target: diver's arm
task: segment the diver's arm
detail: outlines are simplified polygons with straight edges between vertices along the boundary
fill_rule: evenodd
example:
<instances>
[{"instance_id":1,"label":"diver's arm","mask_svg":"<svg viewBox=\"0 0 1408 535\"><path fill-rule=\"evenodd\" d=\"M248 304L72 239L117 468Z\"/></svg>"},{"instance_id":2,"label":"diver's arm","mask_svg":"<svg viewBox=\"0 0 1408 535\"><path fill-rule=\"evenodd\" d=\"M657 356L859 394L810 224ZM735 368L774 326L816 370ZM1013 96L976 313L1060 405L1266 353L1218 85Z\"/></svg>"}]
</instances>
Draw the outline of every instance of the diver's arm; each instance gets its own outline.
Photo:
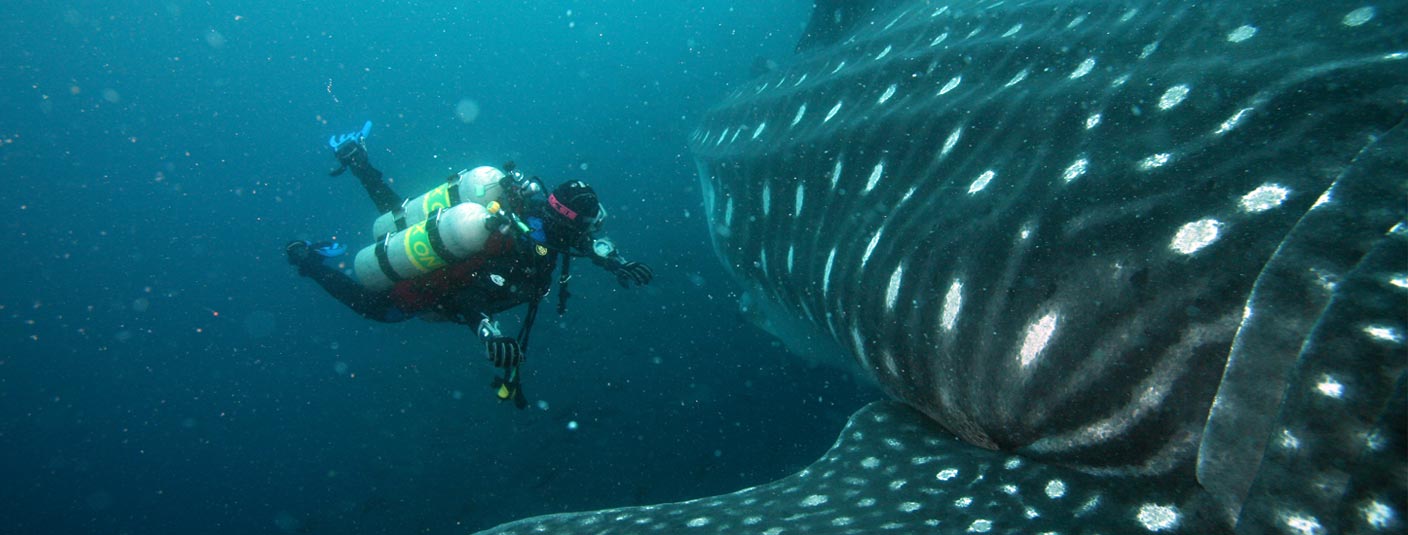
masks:
<instances>
[{"instance_id":1,"label":"diver's arm","mask_svg":"<svg viewBox=\"0 0 1408 535\"><path fill-rule=\"evenodd\" d=\"M633 284L637 286L647 285L653 278L653 272L646 264L626 260L619 252L612 241L603 235L589 237L590 244L587 255L593 263L616 275L619 285L628 288Z\"/></svg>"},{"instance_id":2,"label":"diver's arm","mask_svg":"<svg viewBox=\"0 0 1408 535\"><path fill-rule=\"evenodd\" d=\"M383 173L370 164L364 138L370 133L371 123L368 121L359 132L355 132L332 138L328 141L340 166L328 173L332 176L337 176L349 170L358 178L379 212L383 213L392 211L400 206L402 198L393 191L383 179Z\"/></svg>"}]
</instances>

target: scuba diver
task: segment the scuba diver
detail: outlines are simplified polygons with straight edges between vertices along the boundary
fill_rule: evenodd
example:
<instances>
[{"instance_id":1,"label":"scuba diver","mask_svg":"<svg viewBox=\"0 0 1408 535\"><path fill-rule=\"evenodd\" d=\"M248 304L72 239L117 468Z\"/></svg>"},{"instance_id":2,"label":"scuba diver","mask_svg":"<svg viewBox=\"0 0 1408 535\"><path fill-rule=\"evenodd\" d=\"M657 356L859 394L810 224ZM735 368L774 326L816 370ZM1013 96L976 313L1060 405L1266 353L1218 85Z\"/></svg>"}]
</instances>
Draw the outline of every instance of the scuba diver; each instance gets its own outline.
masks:
<instances>
[{"instance_id":1,"label":"scuba diver","mask_svg":"<svg viewBox=\"0 0 1408 535\"><path fill-rule=\"evenodd\" d=\"M415 317L433 321L450 321L474 327L490 361L505 374L491 385L501 401L512 399L519 408L527 406L518 377L540 302L550 291L554 271L560 266L557 312L565 313L572 257L584 257L614 275L623 288L648 284L654 275L646 264L625 260L602 231L606 213L591 186L578 180L565 182L548 193L540 178L524 176L511 161L500 168L485 166L451 175L444 184L419 197L402 200L369 162L365 141L372 125L368 120L361 130L328 139L339 166L329 174L335 177L349 170L360 182L382 215L373 226L378 241L357 253L349 276L344 246L336 242L292 241L285 246L288 262L357 314L381 322L399 322ZM523 304L529 305L516 336L505 336L493 316Z\"/></svg>"}]
</instances>

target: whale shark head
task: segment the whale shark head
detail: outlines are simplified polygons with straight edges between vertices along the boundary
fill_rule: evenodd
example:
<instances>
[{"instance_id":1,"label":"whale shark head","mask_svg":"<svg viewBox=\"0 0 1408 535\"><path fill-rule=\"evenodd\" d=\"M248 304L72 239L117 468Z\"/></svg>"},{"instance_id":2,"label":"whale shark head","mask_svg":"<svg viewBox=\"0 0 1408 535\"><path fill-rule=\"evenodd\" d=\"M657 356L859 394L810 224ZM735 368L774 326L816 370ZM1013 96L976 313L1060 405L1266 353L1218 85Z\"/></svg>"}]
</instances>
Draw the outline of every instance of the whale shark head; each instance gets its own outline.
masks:
<instances>
[{"instance_id":1,"label":"whale shark head","mask_svg":"<svg viewBox=\"0 0 1408 535\"><path fill-rule=\"evenodd\" d=\"M569 526L612 533L681 532L837 533L917 532L1109 533L1156 532L1332 533L1403 530L1405 499L1405 338L1408 334L1408 25L1403 3L1323 2L1024 1L916 2L819 2L795 62L742 86L707 114L691 139L716 252L753 298L796 320L788 336L829 339L900 403L863 409L826 458L787 480L726 496L681 504L525 521L502 532Z\"/></svg>"}]
</instances>

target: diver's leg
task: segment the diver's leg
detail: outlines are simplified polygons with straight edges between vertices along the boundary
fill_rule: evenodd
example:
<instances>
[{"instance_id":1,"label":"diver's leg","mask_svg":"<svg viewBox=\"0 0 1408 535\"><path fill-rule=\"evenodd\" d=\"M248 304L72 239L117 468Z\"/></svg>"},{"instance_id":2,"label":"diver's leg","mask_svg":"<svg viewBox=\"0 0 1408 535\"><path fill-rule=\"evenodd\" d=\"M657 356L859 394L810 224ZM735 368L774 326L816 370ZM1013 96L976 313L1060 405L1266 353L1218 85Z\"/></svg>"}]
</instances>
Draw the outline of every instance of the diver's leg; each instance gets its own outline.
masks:
<instances>
[{"instance_id":1,"label":"diver's leg","mask_svg":"<svg viewBox=\"0 0 1408 535\"><path fill-rule=\"evenodd\" d=\"M290 263L297 267L299 274L312 279L330 295L363 317L382 322L398 322L409 317L395 305L389 293L370 291L337 268L329 265L324 257L312 250L306 242L297 241L289 244L286 248Z\"/></svg>"}]
</instances>

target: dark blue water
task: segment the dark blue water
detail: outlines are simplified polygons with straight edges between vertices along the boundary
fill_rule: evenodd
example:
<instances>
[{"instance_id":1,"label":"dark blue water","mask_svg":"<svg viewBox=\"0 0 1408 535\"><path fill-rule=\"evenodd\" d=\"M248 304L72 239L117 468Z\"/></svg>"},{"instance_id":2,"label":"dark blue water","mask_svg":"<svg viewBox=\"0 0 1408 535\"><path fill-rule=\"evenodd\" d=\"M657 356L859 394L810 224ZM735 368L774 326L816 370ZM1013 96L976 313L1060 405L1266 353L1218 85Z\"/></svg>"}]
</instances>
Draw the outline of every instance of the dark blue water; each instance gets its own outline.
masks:
<instances>
[{"instance_id":1,"label":"dark blue water","mask_svg":"<svg viewBox=\"0 0 1408 535\"><path fill-rule=\"evenodd\" d=\"M807 17L810 2L508 2L290 3L263 0L236 2L13 2L0 19L0 191L5 259L0 302L0 533L459 533L534 514L688 499L770 481L811 461L827 447L850 411L879 394L838 370L807 367L738 314L737 296L711 251L685 139L698 116L747 74L756 57L787 57ZM593 183L611 212L608 230L628 257L653 265L657 280L646 289L625 291L590 266L580 268L567 316L540 318L524 383L535 408L521 412L497 403L488 387L493 372L467 329L447 324L373 324L346 310L285 264L281 247L289 239L335 236L355 246L367 241L375 211L350 176L328 178L327 136L356 128L365 118L377 122L369 142L372 158L403 195L416 195L453 170L512 159L552 183L575 178Z\"/></svg>"}]
</instances>

